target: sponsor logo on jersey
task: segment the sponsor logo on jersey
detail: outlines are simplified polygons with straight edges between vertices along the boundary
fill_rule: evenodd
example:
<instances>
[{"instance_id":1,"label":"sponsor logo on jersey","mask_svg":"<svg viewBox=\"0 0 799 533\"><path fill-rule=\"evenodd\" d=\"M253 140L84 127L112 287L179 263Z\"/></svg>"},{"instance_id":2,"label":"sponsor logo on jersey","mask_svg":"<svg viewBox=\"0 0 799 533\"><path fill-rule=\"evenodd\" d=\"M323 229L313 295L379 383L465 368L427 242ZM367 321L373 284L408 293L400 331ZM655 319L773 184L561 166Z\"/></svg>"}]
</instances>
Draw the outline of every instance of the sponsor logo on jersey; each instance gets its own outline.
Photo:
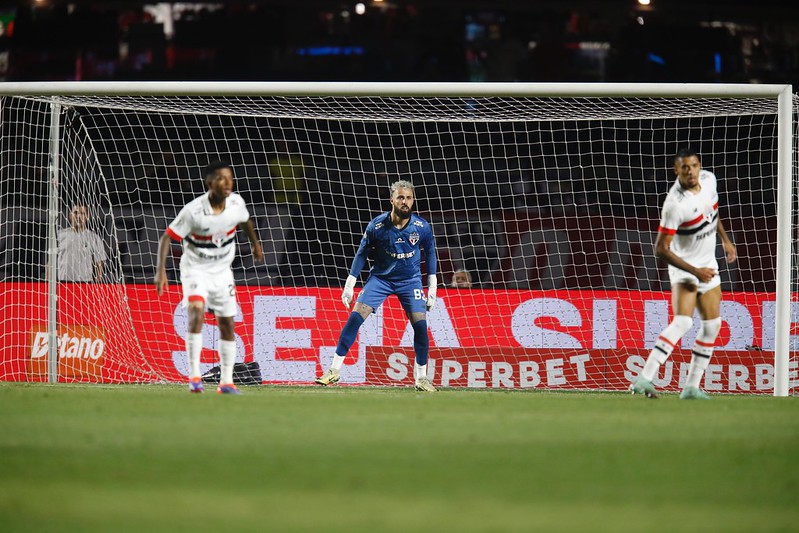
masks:
<instances>
[{"instance_id":1,"label":"sponsor logo on jersey","mask_svg":"<svg viewBox=\"0 0 799 533\"><path fill-rule=\"evenodd\" d=\"M420 227L424 226L424 223L421 221L418 220L414 221L414 223L415 226L420 226Z\"/></svg>"},{"instance_id":2,"label":"sponsor logo on jersey","mask_svg":"<svg viewBox=\"0 0 799 533\"><path fill-rule=\"evenodd\" d=\"M419 234L417 232L413 232L415 233L410 234L409 239L410 244L412 245L416 245L420 238Z\"/></svg>"},{"instance_id":3,"label":"sponsor logo on jersey","mask_svg":"<svg viewBox=\"0 0 799 533\"><path fill-rule=\"evenodd\" d=\"M699 241L708 237L715 236L717 229L716 231L716 226L714 225L711 230L699 234L695 237L696 241Z\"/></svg>"},{"instance_id":4,"label":"sponsor logo on jersey","mask_svg":"<svg viewBox=\"0 0 799 533\"><path fill-rule=\"evenodd\" d=\"M416 250L405 253L397 253L389 251L386 251L387 255L395 259L406 259L414 257Z\"/></svg>"},{"instance_id":5,"label":"sponsor logo on jersey","mask_svg":"<svg viewBox=\"0 0 799 533\"><path fill-rule=\"evenodd\" d=\"M398 237L394 244L398 244L403 243L405 242L403 238L402 237Z\"/></svg>"},{"instance_id":6,"label":"sponsor logo on jersey","mask_svg":"<svg viewBox=\"0 0 799 533\"><path fill-rule=\"evenodd\" d=\"M212 261L217 261L223 259L227 259L229 255L230 249L224 253L220 254L211 254L202 252L200 249L194 249L193 252L196 256L202 259Z\"/></svg>"}]
</instances>

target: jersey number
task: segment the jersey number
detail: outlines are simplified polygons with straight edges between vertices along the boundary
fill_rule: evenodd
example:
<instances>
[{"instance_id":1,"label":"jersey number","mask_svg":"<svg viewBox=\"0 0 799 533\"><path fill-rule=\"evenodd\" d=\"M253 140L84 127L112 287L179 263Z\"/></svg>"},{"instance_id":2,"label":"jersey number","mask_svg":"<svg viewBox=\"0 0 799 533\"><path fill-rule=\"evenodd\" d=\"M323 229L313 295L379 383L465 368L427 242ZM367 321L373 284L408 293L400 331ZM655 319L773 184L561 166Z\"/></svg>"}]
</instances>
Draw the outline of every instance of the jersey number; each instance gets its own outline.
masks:
<instances>
[{"instance_id":1,"label":"jersey number","mask_svg":"<svg viewBox=\"0 0 799 533\"><path fill-rule=\"evenodd\" d=\"M420 289L414 289L414 299L419 300L423 300L424 298L423 291Z\"/></svg>"}]
</instances>

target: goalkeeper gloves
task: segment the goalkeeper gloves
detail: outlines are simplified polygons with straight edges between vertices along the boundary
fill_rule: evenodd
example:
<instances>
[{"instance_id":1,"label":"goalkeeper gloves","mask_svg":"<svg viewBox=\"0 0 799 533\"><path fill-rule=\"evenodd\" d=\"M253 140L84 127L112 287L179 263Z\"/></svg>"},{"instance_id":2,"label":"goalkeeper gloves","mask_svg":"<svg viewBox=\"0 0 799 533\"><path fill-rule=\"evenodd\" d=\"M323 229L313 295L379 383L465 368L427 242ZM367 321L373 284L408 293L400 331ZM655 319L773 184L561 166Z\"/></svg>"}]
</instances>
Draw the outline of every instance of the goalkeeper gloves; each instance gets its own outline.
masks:
<instances>
[{"instance_id":1,"label":"goalkeeper gloves","mask_svg":"<svg viewBox=\"0 0 799 533\"><path fill-rule=\"evenodd\" d=\"M430 275L428 278L428 289L426 303L427 309L428 311L432 310L434 306L436 301L437 279L436 275Z\"/></svg>"},{"instance_id":2,"label":"goalkeeper gloves","mask_svg":"<svg viewBox=\"0 0 799 533\"><path fill-rule=\"evenodd\" d=\"M353 299L354 293L354 288L356 283L356 279L353 275L349 275L346 280L343 292L341 298L344 305L349 310Z\"/></svg>"}]
</instances>

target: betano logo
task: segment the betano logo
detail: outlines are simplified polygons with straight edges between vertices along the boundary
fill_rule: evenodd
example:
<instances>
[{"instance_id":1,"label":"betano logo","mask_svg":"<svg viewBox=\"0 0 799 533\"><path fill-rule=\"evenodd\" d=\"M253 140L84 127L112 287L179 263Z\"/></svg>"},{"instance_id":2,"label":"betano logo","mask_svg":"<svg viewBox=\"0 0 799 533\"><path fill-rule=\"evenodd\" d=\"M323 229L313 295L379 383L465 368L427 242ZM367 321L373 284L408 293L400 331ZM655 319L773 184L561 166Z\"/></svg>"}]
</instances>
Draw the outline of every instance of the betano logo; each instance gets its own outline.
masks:
<instances>
[{"instance_id":1,"label":"betano logo","mask_svg":"<svg viewBox=\"0 0 799 533\"><path fill-rule=\"evenodd\" d=\"M100 376L106 344L103 329L91 326L75 325L61 325L58 329L56 340L59 365L58 374L64 376L89 378ZM49 348L49 336L43 325L37 325L31 333L31 345L29 367L29 371L35 374L47 374L47 359Z\"/></svg>"},{"instance_id":2,"label":"betano logo","mask_svg":"<svg viewBox=\"0 0 799 533\"><path fill-rule=\"evenodd\" d=\"M69 332L64 334L57 338L57 345L59 353L59 359L66 359L70 358L98 360L103 354L105 347L105 341L101 338L70 336ZM32 359L46 357L49 350L48 336L47 332L37 332L32 343L31 354Z\"/></svg>"}]
</instances>

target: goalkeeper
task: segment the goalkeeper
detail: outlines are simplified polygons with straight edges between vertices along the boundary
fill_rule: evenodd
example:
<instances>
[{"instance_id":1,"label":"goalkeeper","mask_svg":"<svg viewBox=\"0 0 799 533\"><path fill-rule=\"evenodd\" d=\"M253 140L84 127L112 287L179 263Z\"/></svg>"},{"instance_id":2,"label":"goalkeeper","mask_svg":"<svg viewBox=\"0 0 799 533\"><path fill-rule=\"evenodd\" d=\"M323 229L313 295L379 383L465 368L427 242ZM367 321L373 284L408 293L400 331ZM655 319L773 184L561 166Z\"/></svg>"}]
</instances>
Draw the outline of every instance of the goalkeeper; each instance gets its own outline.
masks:
<instances>
[{"instance_id":1,"label":"goalkeeper","mask_svg":"<svg viewBox=\"0 0 799 533\"><path fill-rule=\"evenodd\" d=\"M435 388L427 377L427 366L429 346L426 312L434 307L437 289L435 244L431 227L428 222L412 212L415 199L413 186L409 181L400 180L390 186L391 211L374 218L367 226L354 259L342 295L343 304L349 310L352 303L356 278L364 267L368 257L373 263L370 274L341 333L334 357L329 369L320 377L315 380L316 384L327 385L338 382L343 361L365 319L380 306L389 295L393 294L397 296L413 327L415 360L414 373L416 390L435 393ZM423 291L420 266L422 249L424 250L428 276L428 289L426 299Z\"/></svg>"}]
</instances>

